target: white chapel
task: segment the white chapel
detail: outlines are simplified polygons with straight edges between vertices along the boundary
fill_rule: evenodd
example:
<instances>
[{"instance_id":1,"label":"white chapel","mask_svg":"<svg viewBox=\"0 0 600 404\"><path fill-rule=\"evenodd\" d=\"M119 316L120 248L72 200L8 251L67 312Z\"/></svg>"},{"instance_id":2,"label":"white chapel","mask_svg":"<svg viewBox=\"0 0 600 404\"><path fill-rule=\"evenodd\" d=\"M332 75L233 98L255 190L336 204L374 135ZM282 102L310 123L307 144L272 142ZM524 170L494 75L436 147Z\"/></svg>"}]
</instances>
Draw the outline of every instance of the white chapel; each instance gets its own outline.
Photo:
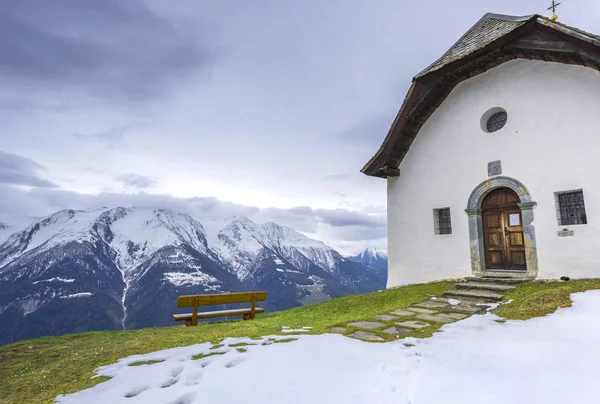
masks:
<instances>
[{"instance_id":1,"label":"white chapel","mask_svg":"<svg viewBox=\"0 0 600 404\"><path fill-rule=\"evenodd\" d=\"M381 147L361 171L367 175L387 179L388 239L389 268L388 287L445 279L498 274L519 278L600 277L600 37L539 15L521 17L487 14L439 59L414 77L407 95Z\"/></svg>"}]
</instances>

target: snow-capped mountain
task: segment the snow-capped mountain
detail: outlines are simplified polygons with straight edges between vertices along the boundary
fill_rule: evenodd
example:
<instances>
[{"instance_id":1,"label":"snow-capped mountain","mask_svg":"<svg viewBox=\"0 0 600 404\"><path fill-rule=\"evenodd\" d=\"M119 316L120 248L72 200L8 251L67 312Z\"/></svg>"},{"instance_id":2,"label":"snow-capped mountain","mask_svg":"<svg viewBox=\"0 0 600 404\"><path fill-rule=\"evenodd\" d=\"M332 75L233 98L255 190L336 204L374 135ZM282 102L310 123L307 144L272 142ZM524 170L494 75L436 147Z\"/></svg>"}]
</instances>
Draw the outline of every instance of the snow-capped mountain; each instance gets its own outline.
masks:
<instances>
[{"instance_id":1,"label":"snow-capped mountain","mask_svg":"<svg viewBox=\"0 0 600 404\"><path fill-rule=\"evenodd\" d=\"M7 224L0 221L0 243L2 243L10 234L11 230L11 226Z\"/></svg>"},{"instance_id":2,"label":"snow-capped mountain","mask_svg":"<svg viewBox=\"0 0 600 404\"><path fill-rule=\"evenodd\" d=\"M373 266L378 268L387 270L388 264L388 258L387 254L376 250L375 248L367 248L355 256L347 257L352 261Z\"/></svg>"},{"instance_id":3,"label":"snow-capped mountain","mask_svg":"<svg viewBox=\"0 0 600 404\"><path fill-rule=\"evenodd\" d=\"M352 293L373 291L384 288L382 273L373 266L352 262L321 242L309 238L291 229L271 223L257 224L246 218L235 218L214 234L208 235L201 223L188 215L160 209L134 207L77 211L64 210L42 219L23 230L0 240L0 332L0 344L34 337L92 330L112 330L174 324L170 315L177 312L176 299L178 295L256 290L267 290L268 298L265 306L267 310L278 310Z\"/></svg>"},{"instance_id":4,"label":"snow-capped mountain","mask_svg":"<svg viewBox=\"0 0 600 404\"><path fill-rule=\"evenodd\" d=\"M228 263L233 273L252 290L266 290L270 292L268 300L278 308L289 308L301 303L320 301L354 292L374 291L384 285L381 274L369 268L346 259L337 252L320 241L309 238L294 230L271 223L257 224L246 218L237 218L218 233L218 241L212 246L222 261Z\"/></svg>"}]
</instances>

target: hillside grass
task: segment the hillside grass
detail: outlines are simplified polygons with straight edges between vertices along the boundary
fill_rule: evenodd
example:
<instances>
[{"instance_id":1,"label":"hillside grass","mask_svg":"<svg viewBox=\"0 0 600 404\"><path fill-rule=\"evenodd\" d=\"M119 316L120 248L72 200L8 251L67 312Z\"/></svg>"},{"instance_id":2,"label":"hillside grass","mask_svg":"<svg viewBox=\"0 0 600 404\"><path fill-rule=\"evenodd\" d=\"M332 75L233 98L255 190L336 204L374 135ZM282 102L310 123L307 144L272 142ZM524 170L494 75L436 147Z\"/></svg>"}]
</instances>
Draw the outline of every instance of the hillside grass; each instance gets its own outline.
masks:
<instances>
[{"instance_id":1,"label":"hillside grass","mask_svg":"<svg viewBox=\"0 0 600 404\"><path fill-rule=\"evenodd\" d=\"M573 280L565 282L561 281L535 281L519 285L515 290L505 294L504 299L504 303L513 300L510 304L502 304L493 312L499 316L511 320L526 320L551 314L559 308L571 307L572 302L570 296L573 293L582 292L587 290L600 289L600 279L583 279L581 280Z\"/></svg>"},{"instance_id":2,"label":"hillside grass","mask_svg":"<svg viewBox=\"0 0 600 404\"><path fill-rule=\"evenodd\" d=\"M178 326L114 332L94 332L56 337L47 337L15 343L0 348L0 404L23 403L52 403L56 395L72 393L92 386L107 379L103 377L93 378L95 368L116 362L119 358L170 348L206 342L217 343L227 337L257 337L280 334L283 326L295 329L307 326L313 327L309 334L320 334L326 332L329 327L348 322L367 319L372 316L404 308L428 298L432 295L439 296L446 290L455 289L452 281L407 286L369 294L348 296L321 303L270 314L260 315L253 321L234 320L215 323L202 323L195 327Z\"/></svg>"}]
</instances>

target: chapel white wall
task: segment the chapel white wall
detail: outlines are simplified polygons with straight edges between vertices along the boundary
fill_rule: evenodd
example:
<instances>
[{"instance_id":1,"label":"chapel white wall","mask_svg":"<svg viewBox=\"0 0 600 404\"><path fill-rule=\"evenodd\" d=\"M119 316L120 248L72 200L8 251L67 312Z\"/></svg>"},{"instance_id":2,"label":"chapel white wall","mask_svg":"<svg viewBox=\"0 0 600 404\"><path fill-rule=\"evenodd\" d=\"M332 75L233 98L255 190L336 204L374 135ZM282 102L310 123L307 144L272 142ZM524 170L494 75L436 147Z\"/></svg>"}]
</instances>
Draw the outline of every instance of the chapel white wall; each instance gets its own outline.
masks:
<instances>
[{"instance_id":1,"label":"chapel white wall","mask_svg":"<svg viewBox=\"0 0 600 404\"><path fill-rule=\"evenodd\" d=\"M488 178L487 162L502 160L502 175L515 178L526 186L537 206L534 210L539 273L537 278L557 278L564 275L574 278L600 277L600 75L590 68L537 61L514 60L459 84L423 126L400 166L401 177L388 179L388 242L389 264L388 287L471 275L468 221L465 210L469 196L475 187ZM558 226L554 192L583 189L588 220L588 225ZM495 133L483 133L480 120L483 114L493 107L502 107L509 113L506 127ZM434 235L433 209L445 207L451 208L452 235ZM575 231L574 237L559 237L556 232L564 228Z\"/></svg>"}]
</instances>

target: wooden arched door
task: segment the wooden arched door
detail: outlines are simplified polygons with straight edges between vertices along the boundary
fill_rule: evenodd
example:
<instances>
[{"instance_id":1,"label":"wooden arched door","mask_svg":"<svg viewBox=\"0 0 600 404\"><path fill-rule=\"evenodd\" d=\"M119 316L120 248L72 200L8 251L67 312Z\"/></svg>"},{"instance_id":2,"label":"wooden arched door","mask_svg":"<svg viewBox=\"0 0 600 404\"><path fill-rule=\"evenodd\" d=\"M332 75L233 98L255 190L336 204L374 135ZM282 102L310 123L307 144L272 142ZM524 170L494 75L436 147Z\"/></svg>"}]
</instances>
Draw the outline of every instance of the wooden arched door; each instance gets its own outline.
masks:
<instances>
[{"instance_id":1,"label":"wooden arched door","mask_svg":"<svg viewBox=\"0 0 600 404\"><path fill-rule=\"evenodd\" d=\"M489 193L482 202L482 214L486 269L491 270L499 270L526 271L525 250L521 210L517 204L520 202L518 195L509 188L499 188Z\"/></svg>"}]
</instances>

